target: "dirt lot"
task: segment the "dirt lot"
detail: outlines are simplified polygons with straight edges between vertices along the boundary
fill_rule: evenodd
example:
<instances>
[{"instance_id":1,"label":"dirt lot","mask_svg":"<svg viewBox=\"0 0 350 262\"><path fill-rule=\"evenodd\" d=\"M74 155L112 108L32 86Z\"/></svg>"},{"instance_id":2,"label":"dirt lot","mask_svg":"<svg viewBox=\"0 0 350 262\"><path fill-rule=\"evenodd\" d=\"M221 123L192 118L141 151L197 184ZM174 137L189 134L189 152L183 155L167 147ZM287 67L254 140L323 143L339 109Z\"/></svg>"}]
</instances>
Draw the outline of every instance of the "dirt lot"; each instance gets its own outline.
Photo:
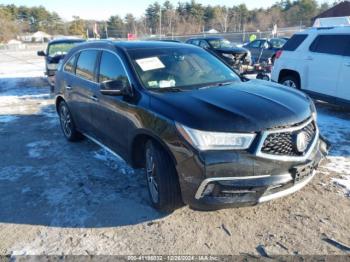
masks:
<instances>
[{"instance_id":1,"label":"dirt lot","mask_svg":"<svg viewBox=\"0 0 350 262\"><path fill-rule=\"evenodd\" d=\"M350 246L350 193L346 187L350 179L350 113L324 104L318 104L320 129L332 143L333 147L329 159L323 163L314 180L300 192L288 197L255 207L223 210L214 212L198 212L184 207L169 215L160 214L150 207L145 184L145 177L142 170L133 170L121 160L111 155L88 140L77 143L69 143L64 140L46 82L42 79L43 63L41 59L34 56L34 51L0 52L0 254L151 254L261 254L263 249L268 255L279 254L346 254L342 250L326 242L324 238L329 237Z\"/></svg>"}]
</instances>

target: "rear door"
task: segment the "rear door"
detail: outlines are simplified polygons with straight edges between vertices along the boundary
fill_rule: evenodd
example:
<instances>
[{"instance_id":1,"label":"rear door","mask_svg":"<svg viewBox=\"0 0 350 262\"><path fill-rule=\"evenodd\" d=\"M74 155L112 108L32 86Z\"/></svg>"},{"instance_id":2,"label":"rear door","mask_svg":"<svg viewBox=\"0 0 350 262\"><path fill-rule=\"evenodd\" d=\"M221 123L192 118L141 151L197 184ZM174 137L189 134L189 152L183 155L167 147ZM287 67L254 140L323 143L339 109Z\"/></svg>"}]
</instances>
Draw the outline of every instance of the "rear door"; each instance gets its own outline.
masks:
<instances>
[{"instance_id":1,"label":"rear door","mask_svg":"<svg viewBox=\"0 0 350 262\"><path fill-rule=\"evenodd\" d=\"M347 100L345 101L350 102L350 35L346 35L345 38L346 36L347 47L346 45L344 56L341 65L341 72L338 83L337 94L338 100L342 101L343 100Z\"/></svg>"},{"instance_id":2,"label":"rear door","mask_svg":"<svg viewBox=\"0 0 350 262\"><path fill-rule=\"evenodd\" d=\"M256 40L250 43L246 46L245 46L251 53L252 57L255 63L256 62L257 62L259 58L261 53L261 49L263 45L266 41L264 40Z\"/></svg>"},{"instance_id":3,"label":"rear door","mask_svg":"<svg viewBox=\"0 0 350 262\"><path fill-rule=\"evenodd\" d=\"M131 129L134 125L131 119L134 117L132 113L134 106L128 102L128 97L120 96L114 96L104 95L100 93L99 89L96 89L95 96L97 97L98 101L94 103L92 107L93 127L93 132L97 135L96 138L114 151L117 152L123 156L125 156L128 148L128 135ZM102 51L100 60L98 81L101 83L108 81L117 80L129 81L128 75L121 59L117 54L111 51Z\"/></svg>"},{"instance_id":4,"label":"rear door","mask_svg":"<svg viewBox=\"0 0 350 262\"><path fill-rule=\"evenodd\" d=\"M74 120L80 131L90 133L91 129L91 103L94 102L94 95L95 91L98 87L96 76L96 63L99 50L82 50L77 59L75 73L75 77L70 81L66 83L66 90L69 103L69 108L73 115Z\"/></svg>"},{"instance_id":5,"label":"rear door","mask_svg":"<svg viewBox=\"0 0 350 262\"><path fill-rule=\"evenodd\" d=\"M345 47L344 35L326 34L324 35L318 35L312 43L304 59L306 65L305 84L305 89L322 95L336 97L338 81L340 75L340 71L343 60L343 55Z\"/></svg>"}]
</instances>

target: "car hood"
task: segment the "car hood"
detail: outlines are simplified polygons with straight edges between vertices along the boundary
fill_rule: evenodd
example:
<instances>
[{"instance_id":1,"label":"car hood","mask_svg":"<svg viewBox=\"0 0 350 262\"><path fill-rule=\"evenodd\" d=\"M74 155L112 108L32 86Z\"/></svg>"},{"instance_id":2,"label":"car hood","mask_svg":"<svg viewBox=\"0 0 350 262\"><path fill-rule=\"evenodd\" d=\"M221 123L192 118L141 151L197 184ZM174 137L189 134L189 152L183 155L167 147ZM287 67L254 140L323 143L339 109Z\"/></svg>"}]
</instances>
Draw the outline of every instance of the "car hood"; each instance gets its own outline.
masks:
<instances>
[{"instance_id":1,"label":"car hood","mask_svg":"<svg viewBox=\"0 0 350 262\"><path fill-rule=\"evenodd\" d=\"M226 86L209 88L175 93L152 92L150 103L151 110L168 118L192 128L209 131L228 132L257 132L273 128L297 124L310 117L312 110L310 98L301 92L274 83L258 80L253 80L248 82L238 82Z\"/></svg>"},{"instance_id":2,"label":"car hood","mask_svg":"<svg viewBox=\"0 0 350 262\"><path fill-rule=\"evenodd\" d=\"M222 48L216 49L214 50L220 53L235 54L244 54L248 52L247 49L243 48L235 47L231 47L233 48Z\"/></svg>"}]
</instances>

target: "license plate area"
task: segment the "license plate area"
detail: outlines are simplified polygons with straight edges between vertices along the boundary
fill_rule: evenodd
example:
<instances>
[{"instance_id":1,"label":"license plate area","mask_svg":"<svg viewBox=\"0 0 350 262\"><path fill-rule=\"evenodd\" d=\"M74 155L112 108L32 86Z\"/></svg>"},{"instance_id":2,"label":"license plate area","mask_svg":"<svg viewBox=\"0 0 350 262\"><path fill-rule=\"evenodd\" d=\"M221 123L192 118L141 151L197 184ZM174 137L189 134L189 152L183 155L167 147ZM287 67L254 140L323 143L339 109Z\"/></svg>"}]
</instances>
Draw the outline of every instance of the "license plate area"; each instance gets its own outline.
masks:
<instances>
[{"instance_id":1,"label":"license plate area","mask_svg":"<svg viewBox=\"0 0 350 262\"><path fill-rule=\"evenodd\" d=\"M294 183L298 183L298 182L302 181L312 175L312 174L314 170L314 165L312 161L302 165L296 166L291 169L291 171L294 181Z\"/></svg>"}]
</instances>

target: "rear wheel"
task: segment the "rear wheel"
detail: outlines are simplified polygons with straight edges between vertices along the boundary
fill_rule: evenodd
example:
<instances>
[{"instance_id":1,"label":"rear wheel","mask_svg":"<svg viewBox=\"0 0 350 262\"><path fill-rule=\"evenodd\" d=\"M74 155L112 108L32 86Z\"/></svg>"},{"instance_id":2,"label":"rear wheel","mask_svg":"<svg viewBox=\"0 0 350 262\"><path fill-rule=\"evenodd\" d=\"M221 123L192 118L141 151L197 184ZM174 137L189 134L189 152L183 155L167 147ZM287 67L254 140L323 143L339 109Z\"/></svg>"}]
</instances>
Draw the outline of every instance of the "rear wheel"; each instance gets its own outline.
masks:
<instances>
[{"instance_id":1,"label":"rear wheel","mask_svg":"<svg viewBox=\"0 0 350 262\"><path fill-rule=\"evenodd\" d=\"M160 211L171 212L181 205L181 193L177 175L176 170L168 153L157 143L151 140L146 143L145 150L145 166L146 170L147 180L148 189L151 201L153 206Z\"/></svg>"},{"instance_id":2,"label":"rear wheel","mask_svg":"<svg viewBox=\"0 0 350 262\"><path fill-rule=\"evenodd\" d=\"M288 75L284 77L278 82L281 84L285 86L290 87L296 89L300 89L300 85L299 81L295 76L291 75Z\"/></svg>"},{"instance_id":3,"label":"rear wheel","mask_svg":"<svg viewBox=\"0 0 350 262\"><path fill-rule=\"evenodd\" d=\"M63 133L65 137L68 141L76 141L81 139L82 137L81 133L76 129L72 116L67 105L64 101L61 101L58 108L59 115L61 127Z\"/></svg>"}]
</instances>

